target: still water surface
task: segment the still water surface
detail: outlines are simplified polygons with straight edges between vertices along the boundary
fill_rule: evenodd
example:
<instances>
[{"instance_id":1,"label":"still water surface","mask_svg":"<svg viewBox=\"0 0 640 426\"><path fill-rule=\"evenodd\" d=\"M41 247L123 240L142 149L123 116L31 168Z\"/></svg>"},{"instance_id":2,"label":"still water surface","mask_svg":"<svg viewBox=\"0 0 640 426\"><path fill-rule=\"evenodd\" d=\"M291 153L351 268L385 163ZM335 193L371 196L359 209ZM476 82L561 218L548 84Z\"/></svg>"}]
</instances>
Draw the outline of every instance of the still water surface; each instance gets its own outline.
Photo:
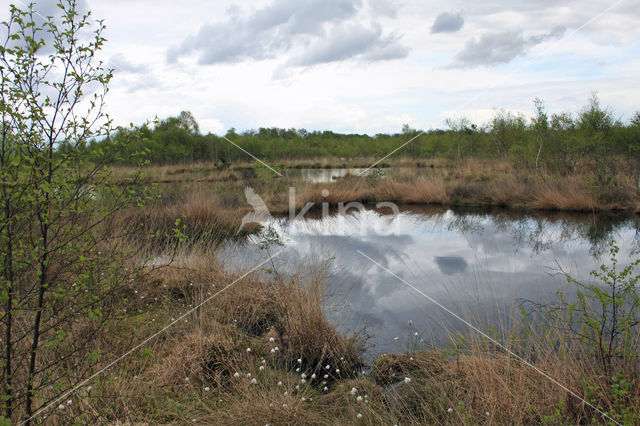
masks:
<instances>
[{"instance_id":1,"label":"still water surface","mask_svg":"<svg viewBox=\"0 0 640 426\"><path fill-rule=\"evenodd\" d=\"M336 168L332 169L288 169L284 172L286 178L300 180L303 182L314 183L331 183L348 175L359 176L357 175L367 176L371 173L371 169L368 170L363 168Z\"/></svg>"},{"instance_id":2,"label":"still water surface","mask_svg":"<svg viewBox=\"0 0 640 426\"><path fill-rule=\"evenodd\" d=\"M376 178L395 177L402 175L404 173L408 173L412 176L420 178L428 177L435 174L434 169L430 168L391 167L387 168L373 167L368 169L364 168L344 168L322 169L285 169L283 172L286 179L293 180L298 180L309 183L329 183L334 182L348 176L361 176L366 177L374 175Z\"/></svg>"},{"instance_id":3,"label":"still water surface","mask_svg":"<svg viewBox=\"0 0 640 426\"><path fill-rule=\"evenodd\" d=\"M613 236L621 248L619 258L623 266L638 254L640 245L639 223L636 217L600 217L589 215L545 214L527 215L514 213L478 211L458 211L442 208L403 208L397 217L371 209L345 214L290 221L285 218L275 218L267 225L277 232L285 246L271 246L270 253L282 252L274 261L278 272L306 274L319 270L327 271L327 307L329 319L344 333L364 328L370 336L368 354L403 351L415 347L447 344L446 331L465 331L466 327L419 293L423 293L482 328L493 325L499 328L508 316L508 312L523 299L542 302L552 299L558 289L571 290L559 268L583 280L589 280L589 271L608 259L608 241ZM252 267L267 257L266 250L259 248L261 238L257 237L242 245L230 245L222 252L222 260L234 267Z\"/></svg>"}]
</instances>

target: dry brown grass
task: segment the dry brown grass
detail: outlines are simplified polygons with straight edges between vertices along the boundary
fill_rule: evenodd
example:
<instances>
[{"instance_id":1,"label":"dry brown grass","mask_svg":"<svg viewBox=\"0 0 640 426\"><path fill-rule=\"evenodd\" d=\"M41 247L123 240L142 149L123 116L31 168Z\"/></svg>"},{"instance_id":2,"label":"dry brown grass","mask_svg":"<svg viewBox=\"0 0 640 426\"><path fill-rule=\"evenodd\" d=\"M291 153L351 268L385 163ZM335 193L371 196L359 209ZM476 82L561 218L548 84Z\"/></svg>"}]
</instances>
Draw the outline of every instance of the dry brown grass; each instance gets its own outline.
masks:
<instances>
[{"instance_id":1,"label":"dry brown grass","mask_svg":"<svg viewBox=\"0 0 640 426\"><path fill-rule=\"evenodd\" d=\"M584 211L589 211L594 210L597 206L599 207L596 199L583 183L572 180L567 181L557 181L550 183L541 184L535 194L533 204L535 208L551 210Z\"/></svg>"},{"instance_id":2,"label":"dry brown grass","mask_svg":"<svg viewBox=\"0 0 640 426\"><path fill-rule=\"evenodd\" d=\"M296 208L300 209L308 202L315 203L316 209L324 203L334 205L352 202L373 203L383 201L412 204L479 205L551 210L581 211L640 210L640 195L635 176L629 175L629 170L620 170L613 175L611 183L604 186L597 184L590 167L582 167L582 174L566 176L522 169L510 162L475 159L466 159L456 163L447 163L440 160L419 161L399 158L388 164L396 169L383 169L386 178L348 176L327 184L314 184L288 179L260 179L253 169L253 164L238 164L229 169L219 170L207 164L196 164L192 166L172 166L152 167L147 172L150 181L174 183L161 185L160 191L165 198L144 217L144 222L158 222L158 227L165 230L178 216L185 215L184 223L196 234L215 234L215 229L222 230L221 235L226 235L239 225L239 219L250 207L244 198L244 186L251 186L265 201L272 212L288 212L288 187L296 187ZM333 164L335 158L309 163L298 161L287 162L278 167L300 167L312 165L319 167L346 167L363 166L346 160L344 164ZM131 169L116 169L117 174L126 175ZM323 196L323 190L328 190L328 196ZM423 168L428 161L432 167Z\"/></svg>"},{"instance_id":3,"label":"dry brown grass","mask_svg":"<svg viewBox=\"0 0 640 426\"><path fill-rule=\"evenodd\" d=\"M446 191L444 181L433 178L425 179L417 179L407 182L399 182L392 178L379 180L371 190L371 197L376 200L381 201L394 200L402 203L415 204L444 204L449 201L449 197Z\"/></svg>"},{"instance_id":4,"label":"dry brown grass","mask_svg":"<svg viewBox=\"0 0 640 426\"><path fill-rule=\"evenodd\" d=\"M305 280L275 280L271 277L251 274L225 290L130 356L93 385L93 390L82 389L65 409L49 411L49 420L55 424L67 424L82 415L85 423L173 423L238 424L353 424L529 424L552 420L559 424L588 423L600 419L596 413L533 369L492 349L481 339L470 339L467 348L448 359L436 351L378 356L369 375L361 375L360 347L358 342L340 335L326 319L323 300L324 294L322 273ZM223 271L214 259L216 251L190 248L180 254L171 266L138 276L123 295L129 302L130 320L111 329L116 347L105 353L105 363L232 283L240 275ZM569 347L546 346L542 339L533 338L536 367L578 393L583 395L586 384L600 390L594 399L608 410L619 407L605 395L611 383L583 359L575 358ZM628 401L640 401L640 389L635 385Z\"/></svg>"},{"instance_id":5,"label":"dry brown grass","mask_svg":"<svg viewBox=\"0 0 640 426\"><path fill-rule=\"evenodd\" d=\"M206 187L196 185L184 191L173 196L173 199L167 197L158 199L149 203L144 208L129 209L118 214L119 225L131 231L156 236L151 241L159 247L176 240L178 231L186 236L192 243L199 242L216 244L229 239L239 239L256 230L256 225L251 225L240 230L241 220L244 213L250 210L250 206L241 206L235 197L230 202Z\"/></svg>"},{"instance_id":6,"label":"dry brown grass","mask_svg":"<svg viewBox=\"0 0 640 426\"><path fill-rule=\"evenodd\" d=\"M171 423L260 424L355 424L472 424L571 423L600 421L601 417L540 374L480 342L448 359L435 351L379 356L369 376L360 374L362 341L340 335L325 317L323 275L305 279L275 280L271 275L250 274L150 342L146 352L136 351L88 390L82 389L65 410L50 412L50 422L64 425L80 417L87 423ZM183 250L164 255L176 259L171 265L137 277L121 295L130 317L111 327L113 347L101 348L105 363L235 281L239 274L222 270L216 261L215 243L236 237L241 215L250 209L243 197L244 178L231 179L232 170L207 177L225 182L211 186L191 184L177 187L149 209L120 216L128 227L142 223L148 233L158 231L170 235L176 219L189 238ZM587 210L603 208L634 208L639 198L632 178L616 177L615 190L608 190L609 199L588 184L586 176L561 177L518 174L513 164L467 161L455 168L435 170L423 179L415 171L379 179L350 177L328 184L297 184L299 209L306 201L321 203L394 201L421 204L480 204L562 210ZM582 395L588 385L599 389L592 399L608 410L620 409L607 394L612 383L565 347L561 348L533 339L536 367ZM268 204L286 209L286 187L276 179L258 184ZM636 412L640 398L637 377L627 403ZM168 167L156 172L162 178L185 174L181 169ZM163 244L151 244L150 253L160 255ZM328 197L322 197L322 189L330 190ZM306 382L301 381L301 372L307 375Z\"/></svg>"}]
</instances>

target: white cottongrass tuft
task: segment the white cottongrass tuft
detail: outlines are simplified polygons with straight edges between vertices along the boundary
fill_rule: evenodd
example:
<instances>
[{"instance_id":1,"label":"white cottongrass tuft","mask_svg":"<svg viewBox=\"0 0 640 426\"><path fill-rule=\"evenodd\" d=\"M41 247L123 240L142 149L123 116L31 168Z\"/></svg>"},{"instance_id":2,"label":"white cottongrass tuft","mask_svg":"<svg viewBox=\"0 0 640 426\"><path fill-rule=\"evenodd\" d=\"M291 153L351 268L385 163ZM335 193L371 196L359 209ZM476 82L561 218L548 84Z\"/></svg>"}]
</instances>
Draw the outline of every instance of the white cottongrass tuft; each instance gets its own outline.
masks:
<instances>
[{"instance_id":1,"label":"white cottongrass tuft","mask_svg":"<svg viewBox=\"0 0 640 426\"><path fill-rule=\"evenodd\" d=\"M362 396L357 396L356 400L359 402L362 402L363 398Z\"/></svg>"},{"instance_id":2,"label":"white cottongrass tuft","mask_svg":"<svg viewBox=\"0 0 640 426\"><path fill-rule=\"evenodd\" d=\"M453 411L453 409L452 408L448 408L447 411L448 413L452 413Z\"/></svg>"},{"instance_id":3,"label":"white cottongrass tuft","mask_svg":"<svg viewBox=\"0 0 640 426\"><path fill-rule=\"evenodd\" d=\"M209 388L208 386L204 388L205 393L206 392L209 392L210 390L210 386Z\"/></svg>"},{"instance_id":4,"label":"white cottongrass tuft","mask_svg":"<svg viewBox=\"0 0 640 426\"><path fill-rule=\"evenodd\" d=\"M269 340L269 342L274 342L275 341L274 337L270 337Z\"/></svg>"},{"instance_id":5,"label":"white cottongrass tuft","mask_svg":"<svg viewBox=\"0 0 640 426\"><path fill-rule=\"evenodd\" d=\"M279 386L282 386L283 385L282 381L280 381L276 384Z\"/></svg>"},{"instance_id":6,"label":"white cottongrass tuft","mask_svg":"<svg viewBox=\"0 0 640 426\"><path fill-rule=\"evenodd\" d=\"M328 363L325 367L326 370L330 370L330 366Z\"/></svg>"},{"instance_id":7,"label":"white cottongrass tuft","mask_svg":"<svg viewBox=\"0 0 640 426\"><path fill-rule=\"evenodd\" d=\"M311 379L316 379L316 374L315 373L311 375Z\"/></svg>"},{"instance_id":8,"label":"white cottongrass tuft","mask_svg":"<svg viewBox=\"0 0 640 426\"><path fill-rule=\"evenodd\" d=\"M257 382L256 378L253 378L251 381L252 384L257 384Z\"/></svg>"},{"instance_id":9,"label":"white cottongrass tuft","mask_svg":"<svg viewBox=\"0 0 640 426\"><path fill-rule=\"evenodd\" d=\"M328 387L326 386L325 385L323 389L326 393L328 391Z\"/></svg>"},{"instance_id":10,"label":"white cottongrass tuft","mask_svg":"<svg viewBox=\"0 0 640 426\"><path fill-rule=\"evenodd\" d=\"M239 378L240 377L240 373L239 372L235 372L234 375L235 378Z\"/></svg>"},{"instance_id":11,"label":"white cottongrass tuft","mask_svg":"<svg viewBox=\"0 0 640 426\"><path fill-rule=\"evenodd\" d=\"M340 369L336 369L335 371L337 375L338 374L340 373Z\"/></svg>"},{"instance_id":12,"label":"white cottongrass tuft","mask_svg":"<svg viewBox=\"0 0 640 426\"><path fill-rule=\"evenodd\" d=\"M352 395L355 395L357 393L357 389L354 387L353 387L350 392L351 392Z\"/></svg>"},{"instance_id":13,"label":"white cottongrass tuft","mask_svg":"<svg viewBox=\"0 0 640 426\"><path fill-rule=\"evenodd\" d=\"M357 416L357 418L362 418L362 414L360 413L358 413Z\"/></svg>"},{"instance_id":14,"label":"white cottongrass tuft","mask_svg":"<svg viewBox=\"0 0 640 426\"><path fill-rule=\"evenodd\" d=\"M301 364L302 363L302 359L300 358L298 359L297 360L298 364Z\"/></svg>"},{"instance_id":15,"label":"white cottongrass tuft","mask_svg":"<svg viewBox=\"0 0 640 426\"><path fill-rule=\"evenodd\" d=\"M411 378L407 377L405 377L404 380L404 382L408 384L409 383L411 382Z\"/></svg>"},{"instance_id":16,"label":"white cottongrass tuft","mask_svg":"<svg viewBox=\"0 0 640 426\"><path fill-rule=\"evenodd\" d=\"M252 351L250 347L249 346L246 350L247 353L248 351L248 353Z\"/></svg>"},{"instance_id":17,"label":"white cottongrass tuft","mask_svg":"<svg viewBox=\"0 0 640 426\"><path fill-rule=\"evenodd\" d=\"M265 368L262 364L259 368L260 371L264 371Z\"/></svg>"}]
</instances>

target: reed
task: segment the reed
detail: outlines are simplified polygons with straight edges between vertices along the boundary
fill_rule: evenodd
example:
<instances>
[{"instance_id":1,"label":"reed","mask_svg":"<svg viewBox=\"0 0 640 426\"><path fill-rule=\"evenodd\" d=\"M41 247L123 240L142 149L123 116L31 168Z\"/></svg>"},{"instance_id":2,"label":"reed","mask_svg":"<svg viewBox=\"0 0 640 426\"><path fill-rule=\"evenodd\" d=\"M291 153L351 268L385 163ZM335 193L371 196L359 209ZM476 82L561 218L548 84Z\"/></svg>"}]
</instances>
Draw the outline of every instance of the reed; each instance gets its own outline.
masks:
<instances>
[{"instance_id":1,"label":"reed","mask_svg":"<svg viewBox=\"0 0 640 426\"><path fill-rule=\"evenodd\" d=\"M525 424L547 422L572 424L604 421L601 415L538 372L542 371L618 419L633 423L640 415L640 392L637 371L624 369L624 392L616 392L610 377L606 376L558 331L557 335L522 334L523 322L513 319L494 332L507 348L525 357L536 369L522 363L476 335L467 335L453 351L431 350L383 355L374 360L370 374L361 374L363 339L342 337L325 318L322 272L302 281L299 274L290 279L274 278L271 274L253 273L236 283L183 319L94 384L92 391L82 390L65 409L49 412L51 422L63 424L81 414L87 422L136 423L179 423L254 424L277 423L336 424L353 423L376 424ZM123 349L121 336L132 331L136 342L201 303L240 277L224 270L211 258L215 252L192 248L181 252L172 266L150 272L131 282L130 294L136 294L129 322L111 330L117 343L114 354Z\"/></svg>"}]
</instances>

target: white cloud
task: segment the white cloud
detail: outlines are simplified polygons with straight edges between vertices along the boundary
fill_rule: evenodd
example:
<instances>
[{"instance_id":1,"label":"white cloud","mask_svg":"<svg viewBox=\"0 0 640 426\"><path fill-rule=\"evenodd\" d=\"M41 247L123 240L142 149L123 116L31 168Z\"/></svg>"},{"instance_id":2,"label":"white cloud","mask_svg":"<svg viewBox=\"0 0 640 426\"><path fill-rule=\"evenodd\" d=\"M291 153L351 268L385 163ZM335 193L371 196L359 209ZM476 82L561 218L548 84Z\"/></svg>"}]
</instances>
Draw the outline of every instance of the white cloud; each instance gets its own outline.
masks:
<instances>
[{"instance_id":1,"label":"white cloud","mask_svg":"<svg viewBox=\"0 0 640 426\"><path fill-rule=\"evenodd\" d=\"M394 2L389 0L333 1L342 9L324 10L318 1L304 0L321 8L305 14L298 7L277 11L272 6L294 4L286 1L248 0L239 9L235 0L175 2L167 0L87 0L94 17L104 18L107 28L104 61L120 55L135 67L148 67L149 73L117 73L108 99L110 113L119 125L191 110L204 131L222 132L233 126L240 130L272 125L358 132L399 131L404 122L416 128L444 127L443 118L465 113L479 124L487 121L497 109L531 112L533 97L543 97L550 111L575 111L585 104L592 90L597 90L603 104L611 107L619 116L628 117L639 108L640 93L640 26L640 10L626 1L572 35L574 31L613 3L595 0L541 1L526 0L521 2L450 0L446 10L462 12L465 24L456 32L433 34L430 29L441 11L421 2ZM475 67L447 69L470 40L481 41L484 34L514 33L515 47L498 42L487 51L487 58L504 62ZM216 40L198 37L200 30L213 23L223 24L224 28L242 28L246 33L235 34L218 29L207 33L243 47L244 57L207 47ZM191 33L194 48L179 54L177 63L167 64L167 49L181 45ZM539 35L550 34L556 25L568 28L563 39L540 43ZM210 65L198 64L207 53L226 59ZM255 18L261 33L251 30L245 21ZM393 48L410 49L410 54L404 56ZM374 60L376 55L394 60Z\"/></svg>"},{"instance_id":2,"label":"white cloud","mask_svg":"<svg viewBox=\"0 0 640 426\"><path fill-rule=\"evenodd\" d=\"M359 17L362 6L361 0L276 0L271 3L245 16L235 10L225 20L203 25L196 35L189 36L180 44L167 50L167 62L174 63L181 57L196 53L200 64L234 63L246 60L264 60L288 56L292 50L304 50L304 54L292 57L286 64L304 66L355 59L374 61L407 57L408 49L399 43L399 37L393 34L384 34L381 24L374 20L370 25L364 25ZM369 15L379 13L387 16L395 11L379 1L370 4Z\"/></svg>"},{"instance_id":3,"label":"white cloud","mask_svg":"<svg viewBox=\"0 0 640 426\"><path fill-rule=\"evenodd\" d=\"M123 54L119 53L112 56L108 62L107 67L112 68L117 72L135 74L146 74L150 72L150 66L142 64L134 63L128 60Z\"/></svg>"}]
</instances>

